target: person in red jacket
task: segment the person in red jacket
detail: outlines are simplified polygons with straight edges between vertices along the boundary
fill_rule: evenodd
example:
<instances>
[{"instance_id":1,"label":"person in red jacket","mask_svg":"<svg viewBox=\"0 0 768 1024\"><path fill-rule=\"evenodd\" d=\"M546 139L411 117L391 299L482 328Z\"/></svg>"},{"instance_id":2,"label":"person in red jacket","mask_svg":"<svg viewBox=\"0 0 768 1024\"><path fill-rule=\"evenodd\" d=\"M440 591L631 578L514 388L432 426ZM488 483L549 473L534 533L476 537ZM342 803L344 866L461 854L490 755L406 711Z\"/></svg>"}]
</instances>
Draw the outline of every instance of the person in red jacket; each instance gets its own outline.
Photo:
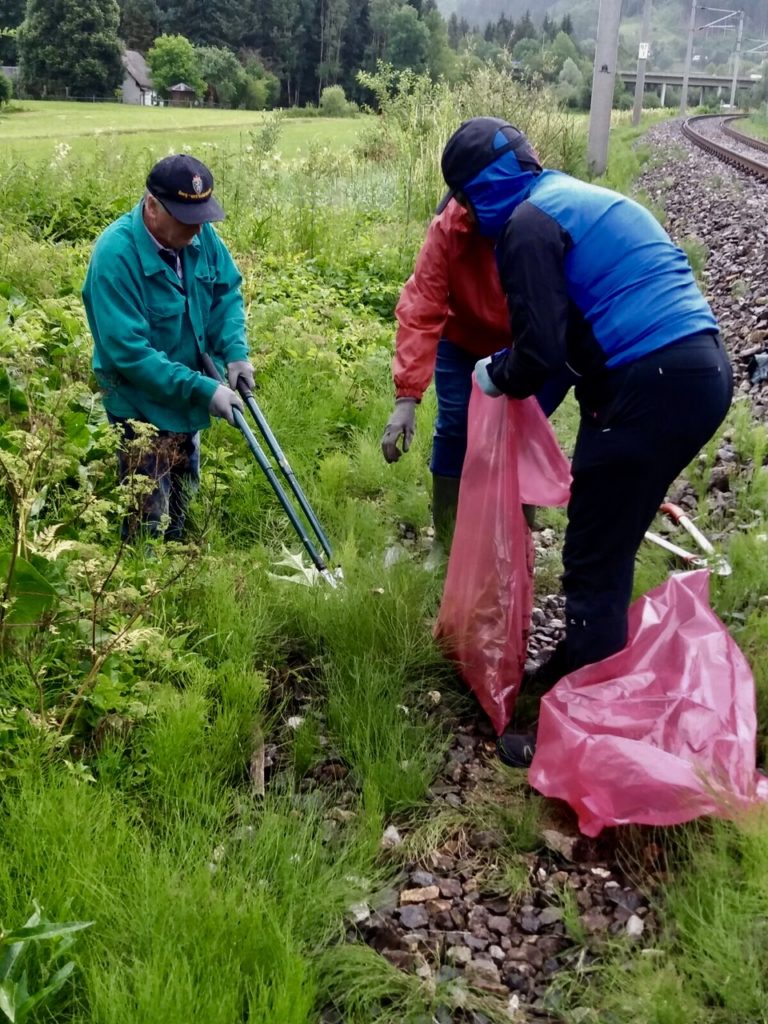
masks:
<instances>
[{"instance_id":1,"label":"person in red jacket","mask_svg":"<svg viewBox=\"0 0 768 1024\"><path fill-rule=\"evenodd\" d=\"M511 343L508 311L497 273L493 241L479 234L473 225L471 214L452 198L440 206L431 223L412 274L403 289L396 308L398 324L393 371L396 403L380 444L386 462L394 463L408 450L415 431L416 408L434 376L438 406L431 457L433 519L437 543L447 552L450 546L458 499L459 483L467 444L467 413L472 384L472 374L478 358L493 354Z\"/></svg>"}]
</instances>

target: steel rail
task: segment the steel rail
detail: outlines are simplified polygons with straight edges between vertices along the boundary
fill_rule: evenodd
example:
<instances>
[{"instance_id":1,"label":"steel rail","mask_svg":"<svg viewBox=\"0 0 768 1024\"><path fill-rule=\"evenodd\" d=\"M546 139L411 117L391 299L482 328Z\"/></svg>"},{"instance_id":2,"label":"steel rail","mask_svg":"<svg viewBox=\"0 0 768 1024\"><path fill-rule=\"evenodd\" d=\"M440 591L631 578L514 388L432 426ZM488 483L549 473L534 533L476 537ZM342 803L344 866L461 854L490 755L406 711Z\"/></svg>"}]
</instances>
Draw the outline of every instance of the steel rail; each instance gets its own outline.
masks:
<instances>
[{"instance_id":1,"label":"steel rail","mask_svg":"<svg viewBox=\"0 0 768 1024\"><path fill-rule=\"evenodd\" d=\"M724 134L743 144L761 152L768 153L768 140L763 140L747 134L732 126L732 122L742 119L747 115L740 114L731 116L723 119L722 130Z\"/></svg>"},{"instance_id":2,"label":"steel rail","mask_svg":"<svg viewBox=\"0 0 768 1024\"><path fill-rule=\"evenodd\" d=\"M728 121L735 120L738 115L733 115L725 118L721 115L698 115L685 119L682 126L683 133L691 142L730 165L768 182L768 163L752 159L742 153L737 152L708 138L697 131L696 125L717 118L726 124L721 125L724 132ZM733 128L729 132L735 139L738 133ZM750 140L746 144L751 145L754 140ZM752 146L762 150L763 146Z\"/></svg>"}]
</instances>

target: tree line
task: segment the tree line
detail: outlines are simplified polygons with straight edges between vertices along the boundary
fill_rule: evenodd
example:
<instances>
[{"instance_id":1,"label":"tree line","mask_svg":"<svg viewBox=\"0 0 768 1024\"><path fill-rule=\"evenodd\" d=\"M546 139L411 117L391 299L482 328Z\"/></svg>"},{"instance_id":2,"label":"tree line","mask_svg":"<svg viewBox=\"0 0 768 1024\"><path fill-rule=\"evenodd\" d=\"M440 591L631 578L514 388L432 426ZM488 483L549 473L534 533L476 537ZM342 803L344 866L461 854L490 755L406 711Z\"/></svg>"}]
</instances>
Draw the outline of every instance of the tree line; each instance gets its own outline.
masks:
<instances>
[{"instance_id":1,"label":"tree line","mask_svg":"<svg viewBox=\"0 0 768 1024\"><path fill-rule=\"evenodd\" d=\"M316 103L327 86L340 85L349 99L361 102L370 99L357 77L360 71L373 71L381 59L396 68L457 80L466 76L479 61L514 59L515 48L525 39L551 43L560 31L570 36L572 27L567 16L557 24L548 17L537 28L528 12L516 22L503 15L479 29L454 15L445 20L434 0L208 0L204 5L196 0L4 0L0 62L20 65L20 86L26 95L112 96L123 77L121 54L125 48L138 50L148 56L154 82L162 94L178 80L192 86L202 99L223 105L256 107Z\"/></svg>"},{"instance_id":2,"label":"tree line","mask_svg":"<svg viewBox=\"0 0 768 1024\"><path fill-rule=\"evenodd\" d=\"M20 65L20 86L26 96L113 96L123 77L121 54L126 47L146 54L156 89L165 96L170 86L181 81L194 88L199 101L249 109L316 104L324 95L333 97L333 113L347 112L349 102L369 102L372 98L358 77L360 72L373 72L379 62L450 81L464 80L480 63L498 62L532 83L549 85L566 105L584 110L590 104L592 48L576 40L571 16L552 17L548 11L536 22L527 10L515 20L503 13L477 27L455 12L445 19L434 0L205 0L17 0L3 0L5 25L0 24L0 62ZM727 61L733 40L714 40L708 60L715 69ZM676 63L676 54L659 46L655 51L655 66L663 69ZM619 60L631 65L636 54L626 49ZM618 84L616 101L619 106L629 103ZM642 0L625 0L630 8L636 9ZM748 5L765 0L745 0Z\"/></svg>"}]
</instances>

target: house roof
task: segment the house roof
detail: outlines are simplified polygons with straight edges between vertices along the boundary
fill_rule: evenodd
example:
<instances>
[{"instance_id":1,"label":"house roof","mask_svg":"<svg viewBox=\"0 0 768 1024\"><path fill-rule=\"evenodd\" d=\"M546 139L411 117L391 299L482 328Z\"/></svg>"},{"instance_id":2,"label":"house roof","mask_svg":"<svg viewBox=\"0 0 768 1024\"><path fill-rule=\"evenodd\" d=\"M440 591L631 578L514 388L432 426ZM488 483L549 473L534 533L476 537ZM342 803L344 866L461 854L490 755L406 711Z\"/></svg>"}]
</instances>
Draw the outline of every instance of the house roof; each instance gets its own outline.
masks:
<instances>
[{"instance_id":1,"label":"house roof","mask_svg":"<svg viewBox=\"0 0 768 1024\"><path fill-rule=\"evenodd\" d=\"M129 74L140 88L149 89L153 88L150 72L147 64L143 56L139 51L131 50L125 50L122 54L122 62L127 74Z\"/></svg>"},{"instance_id":2,"label":"house roof","mask_svg":"<svg viewBox=\"0 0 768 1024\"><path fill-rule=\"evenodd\" d=\"M195 93L196 91L194 88L182 82L180 82L170 87L168 91L173 92L184 92Z\"/></svg>"}]
</instances>

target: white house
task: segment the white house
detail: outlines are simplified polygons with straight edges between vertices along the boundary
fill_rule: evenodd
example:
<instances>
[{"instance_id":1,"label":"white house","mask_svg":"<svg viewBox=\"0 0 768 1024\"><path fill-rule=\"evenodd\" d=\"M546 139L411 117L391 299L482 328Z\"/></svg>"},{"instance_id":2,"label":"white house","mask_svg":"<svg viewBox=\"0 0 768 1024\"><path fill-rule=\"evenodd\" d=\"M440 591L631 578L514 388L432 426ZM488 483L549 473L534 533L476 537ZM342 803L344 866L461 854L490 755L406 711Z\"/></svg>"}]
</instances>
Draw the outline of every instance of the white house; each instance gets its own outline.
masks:
<instances>
[{"instance_id":1,"label":"white house","mask_svg":"<svg viewBox=\"0 0 768 1024\"><path fill-rule=\"evenodd\" d=\"M124 76L122 84L122 101L126 103L151 106L156 102L156 93L153 87L148 66L143 56L139 51L131 50L125 50L122 55L122 61L124 69Z\"/></svg>"}]
</instances>

